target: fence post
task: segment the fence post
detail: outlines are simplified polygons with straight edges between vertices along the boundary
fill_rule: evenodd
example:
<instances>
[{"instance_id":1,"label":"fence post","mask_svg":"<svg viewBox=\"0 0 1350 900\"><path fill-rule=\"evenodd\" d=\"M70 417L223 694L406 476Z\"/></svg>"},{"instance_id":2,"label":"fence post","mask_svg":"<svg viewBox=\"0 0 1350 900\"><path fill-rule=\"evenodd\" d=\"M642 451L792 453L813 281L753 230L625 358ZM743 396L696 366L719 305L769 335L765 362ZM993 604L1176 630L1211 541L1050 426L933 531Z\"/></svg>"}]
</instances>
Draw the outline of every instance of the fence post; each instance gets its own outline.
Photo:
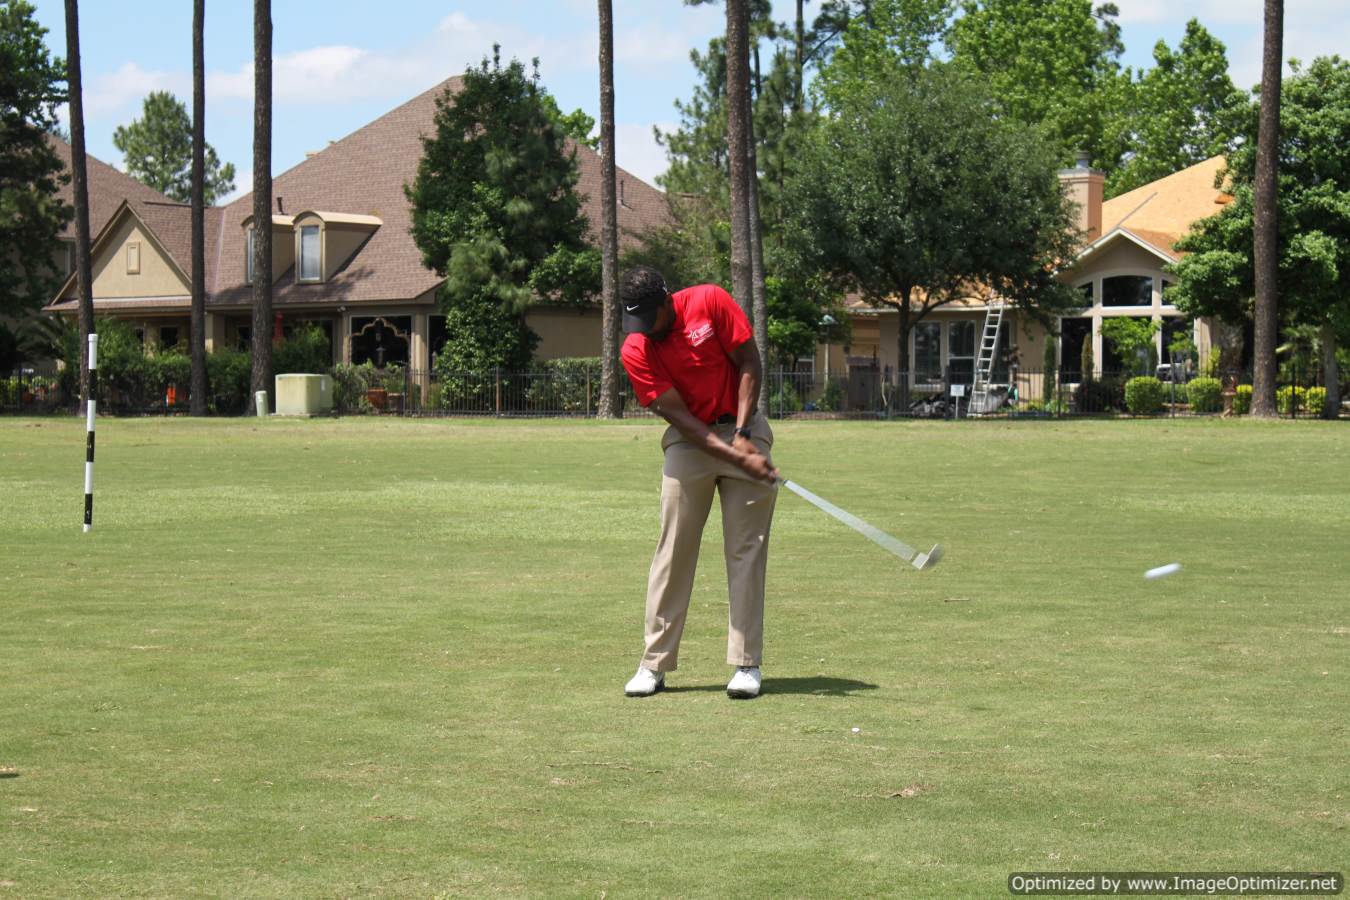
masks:
<instances>
[{"instance_id":1,"label":"fence post","mask_svg":"<svg viewBox=\"0 0 1350 900\"><path fill-rule=\"evenodd\" d=\"M591 370L588 364L586 368L585 417L589 418L591 413L592 384L591 377Z\"/></svg>"},{"instance_id":2,"label":"fence post","mask_svg":"<svg viewBox=\"0 0 1350 900\"><path fill-rule=\"evenodd\" d=\"M502 394L501 375L499 366L494 368L495 384L495 415L500 417L502 406Z\"/></svg>"}]
</instances>

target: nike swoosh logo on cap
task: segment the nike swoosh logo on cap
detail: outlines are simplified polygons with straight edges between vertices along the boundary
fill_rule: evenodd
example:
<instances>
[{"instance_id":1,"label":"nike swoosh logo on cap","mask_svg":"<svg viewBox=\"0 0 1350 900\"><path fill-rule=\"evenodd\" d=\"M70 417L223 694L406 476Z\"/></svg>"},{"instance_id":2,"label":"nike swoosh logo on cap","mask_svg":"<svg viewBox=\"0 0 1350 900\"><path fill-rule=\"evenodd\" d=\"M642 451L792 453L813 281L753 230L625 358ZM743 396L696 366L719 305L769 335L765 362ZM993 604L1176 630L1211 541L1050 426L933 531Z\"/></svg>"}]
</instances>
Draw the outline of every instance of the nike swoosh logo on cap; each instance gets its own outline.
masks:
<instances>
[{"instance_id":1,"label":"nike swoosh logo on cap","mask_svg":"<svg viewBox=\"0 0 1350 900\"><path fill-rule=\"evenodd\" d=\"M637 311L640 307L640 305L634 305L632 306L625 306L625 310L630 313Z\"/></svg>"}]
</instances>

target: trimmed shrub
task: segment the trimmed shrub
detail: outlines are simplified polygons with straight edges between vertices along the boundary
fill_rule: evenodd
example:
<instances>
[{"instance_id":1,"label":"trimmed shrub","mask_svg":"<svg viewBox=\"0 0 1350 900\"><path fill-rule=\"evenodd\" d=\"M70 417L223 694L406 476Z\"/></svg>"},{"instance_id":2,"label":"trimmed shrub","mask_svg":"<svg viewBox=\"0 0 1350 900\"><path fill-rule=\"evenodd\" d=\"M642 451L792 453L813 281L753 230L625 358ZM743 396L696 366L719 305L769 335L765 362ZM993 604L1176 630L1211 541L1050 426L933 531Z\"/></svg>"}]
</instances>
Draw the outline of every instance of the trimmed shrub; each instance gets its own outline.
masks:
<instances>
[{"instance_id":1,"label":"trimmed shrub","mask_svg":"<svg viewBox=\"0 0 1350 900\"><path fill-rule=\"evenodd\" d=\"M1215 413L1222 410L1222 384L1217 378L1207 377L1194 378L1186 387L1187 397L1194 413Z\"/></svg>"},{"instance_id":2,"label":"trimmed shrub","mask_svg":"<svg viewBox=\"0 0 1350 900\"><path fill-rule=\"evenodd\" d=\"M366 393L376 383L378 376L377 371L370 362L358 365L340 364L332 368L335 413L348 414L359 412L370 412L372 408Z\"/></svg>"},{"instance_id":3,"label":"trimmed shrub","mask_svg":"<svg viewBox=\"0 0 1350 900\"><path fill-rule=\"evenodd\" d=\"M1297 405L1297 414L1313 417L1320 416L1325 403L1326 391L1324 387L1314 387L1306 388L1301 387L1285 387L1278 390L1276 396L1278 412L1282 415L1291 415L1295 401Z\"/></svg>"},{"instance_id":4,"label":"trimmed shrub","mask_svg":"<svg viewBox=\"0 0 1350 900\"><path fill-rule=\"evenodd\" d=\"M1326 387L1311 387L1307 389L1305 396L1306 402L1306 407L1311 416L1321 416L1324 407L1326 402Z\"/></svg>"},{"instance_id":5,"label":"trimmed shrub","mask_svg":"<svg viewBox=\"0 0 1350 900\"><path fill-rule=\"evenodd\" d=\"M150 381L161 391L171 385L182 388L183 401L186 402L191 376L191 358L185 354L175 350L162 352L148 360L147 369Z\"/></svg>"},{"instance_id":6,"label":"trimmed shrub","mask_svg":"<svg viewBox=\"0 0 1350 900\"><path fill-rule=\"evenodd\" d=\"M330 369L332 352L327 335L316 325L311 323L293 331L291 335L274 349L273 370L275 374L326 374Z\"/></svg>"},{"instance_id":7,"label":"trimmed shrub","mask_svg":"<svg viewBox=\"0 0 1350 900\"><path fill-rule=\"evenodd\" d=\"M1152 376L1141 376L1130 379L1125 386L1125 402L1128 409L1133 415L1154 415L1162 409L1166 390L1160 380Z\"/></svg>"},{"instance_id":8,"label":"trimmed shrub","mask_svg":"<svg viewBox=\"0 0 1350 900\"><path fill-rule=\"evenodd\" d=\"M1075 408L1078 414L1117 412L1125 408L1123 384L1117 378L1105 378L1101 380L1086 380L1080 383L1074 394Z\"/></svg>"},{"instance_id":9,"label":"trimmed shrub","mask_svg":"<svg viewBox=\"0 0 1350 900\"><path fill-rule=\"evenodd\" d=\"M585 413L589 408L592 412L599 398L601 360L597 357L576 357L538 361L534 367L536 374L543 374L544 378L532 378L526 391L527 408L542 412Z\"/></svg>"},{"instance_id":10,"label":"trimmed shrub","mask_svg":"<svg viewBox=\"0 0 1350 900\"><path fill-rule=\"evenodd\" d=\"M221 348L206 357L209 392L209 401L214 413L228 415L242 415L246 410L250 392L251 370L251 355L247 352L235 349Z\"/></svg>"},{"instance_id":11,"label":"trimmed shrub","mask_svg":"<svg viewBox=\"0 0 1350 900\"><path fill-rule=\"evenodd\" d=\"M1233 405L1233 413L1239 415L1247 415L1251 410L1253 389L1252 385L1237 385Z\"/></svg>"}]
</instances>

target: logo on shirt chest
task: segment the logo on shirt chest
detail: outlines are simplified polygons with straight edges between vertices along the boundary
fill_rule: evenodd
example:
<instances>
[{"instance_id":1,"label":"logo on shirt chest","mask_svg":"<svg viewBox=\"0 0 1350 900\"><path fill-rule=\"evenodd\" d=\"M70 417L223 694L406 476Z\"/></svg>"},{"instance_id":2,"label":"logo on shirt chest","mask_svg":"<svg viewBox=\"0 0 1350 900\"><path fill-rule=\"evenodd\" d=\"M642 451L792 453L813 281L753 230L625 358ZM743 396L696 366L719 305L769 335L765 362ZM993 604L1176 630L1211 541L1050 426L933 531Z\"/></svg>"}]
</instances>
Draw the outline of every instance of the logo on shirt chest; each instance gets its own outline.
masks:
<instances>
[{"instance_id":1,"label":"logo on shirt chest","mask_svg":"<svg viewBox=\"0 0 1350 900\"><path fill-rule=\"evenodd\" d=\"M697 347L713 336L714 332L712 324L708 321L694 322L686 329L685 334L686 339L691 347Z\"/></svg>"}]
</instances>

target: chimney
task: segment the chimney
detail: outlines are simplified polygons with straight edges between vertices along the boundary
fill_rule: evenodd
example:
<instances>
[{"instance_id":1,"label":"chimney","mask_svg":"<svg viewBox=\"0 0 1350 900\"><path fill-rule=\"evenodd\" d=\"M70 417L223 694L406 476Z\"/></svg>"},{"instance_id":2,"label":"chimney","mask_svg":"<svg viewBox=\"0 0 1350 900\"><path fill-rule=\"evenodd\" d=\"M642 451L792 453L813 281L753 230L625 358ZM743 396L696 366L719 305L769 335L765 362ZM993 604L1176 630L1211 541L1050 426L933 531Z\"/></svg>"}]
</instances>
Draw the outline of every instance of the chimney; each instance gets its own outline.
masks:
<instances>
[{"instance_id":1,"label":"chimney","mask_svg":"<svg viewBox=\"0 0 1350 900\"><path fill-rule=\"evenodd\" d=\"M276 197L277 203L277 209L279 214L285 215L283 205L283 197L279 195Z\"/></svg>"},{"instance_id":2,"label":"chimney","mask_svg":"<svg viewBox=\"0 0 1350 900\"><path fill-rule=\"evenodd\" d=\"M1091 168L1089 155L1084 151L1078 151L1074 168L1061 169L1058 174L1063 192L1077 207L1076 225L1085 233L1089 241L1096 240L1102 233L1102 208L1104 193L1104 171Z\"/></svg>"}]
</instances>

